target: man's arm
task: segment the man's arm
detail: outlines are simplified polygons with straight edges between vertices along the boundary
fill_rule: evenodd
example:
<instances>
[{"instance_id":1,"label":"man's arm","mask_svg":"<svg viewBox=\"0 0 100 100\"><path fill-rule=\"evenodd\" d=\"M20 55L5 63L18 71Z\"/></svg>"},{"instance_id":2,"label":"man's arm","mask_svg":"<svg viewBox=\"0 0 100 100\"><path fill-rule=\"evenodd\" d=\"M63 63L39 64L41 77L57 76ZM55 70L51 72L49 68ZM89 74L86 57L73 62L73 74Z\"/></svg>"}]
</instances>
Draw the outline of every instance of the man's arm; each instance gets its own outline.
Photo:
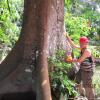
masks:
<instances>
[{"instance_id":1,"label":"man's arm","mask_svg":"<svg viewBox=\"0 0 100 100\"><path fill-rule=\"evenodd\" d=\"M87 49L86 49L83 54L79 59L73 59L73 62L77 62L80 63L84 61L87 57L91 56L91 51Z\"/></svg>"},{"instance_id":2,"label":"man's arm","mask_svg":"<svg viewBox=\"0 0 100 100\"><path fill-rule=\"evenodd\" d=\"M68 42L70 43L73 48L78 48L79 49L81 48L73 43L75 42L73 42L68 34L69 33L64 32L66 33L64 33L67 38Z\"/></svg>"}]
</instances>

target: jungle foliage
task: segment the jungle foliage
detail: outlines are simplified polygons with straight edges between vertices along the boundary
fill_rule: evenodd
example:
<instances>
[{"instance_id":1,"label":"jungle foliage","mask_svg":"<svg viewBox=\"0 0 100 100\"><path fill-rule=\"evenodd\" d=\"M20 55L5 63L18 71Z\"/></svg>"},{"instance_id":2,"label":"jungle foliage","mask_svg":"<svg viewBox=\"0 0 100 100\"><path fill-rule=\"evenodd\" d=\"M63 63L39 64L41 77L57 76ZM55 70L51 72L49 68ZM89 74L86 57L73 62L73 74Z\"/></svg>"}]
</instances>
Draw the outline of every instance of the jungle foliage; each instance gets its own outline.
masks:
<instances>
[{"instance_id":1,"label":"jungle foliage","mask_svg":"<svg viewBox=\"0 0 100 100\"><path fill-rule=\"evenodd\" d=\"M8 46L11 47L14 45L15 41L17 41L20 31L21 27L22 20L23 6L23 1L21 0L0 0L0 44L3 44Z\"/></svg>"}]
</instances>

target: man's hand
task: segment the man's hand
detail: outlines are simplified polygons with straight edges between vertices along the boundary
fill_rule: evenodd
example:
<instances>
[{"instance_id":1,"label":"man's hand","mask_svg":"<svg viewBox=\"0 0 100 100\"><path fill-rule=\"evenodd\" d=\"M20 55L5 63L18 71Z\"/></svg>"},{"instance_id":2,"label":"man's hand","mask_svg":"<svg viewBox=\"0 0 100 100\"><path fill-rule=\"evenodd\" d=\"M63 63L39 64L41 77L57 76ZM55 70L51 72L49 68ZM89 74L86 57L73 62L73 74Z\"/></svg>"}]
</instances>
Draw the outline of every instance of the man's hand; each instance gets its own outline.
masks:
<instances>
[{"instance_id":1,"label":"man's hand","mask_svg":"<svg viewBox=\"0 0 100 100\"><path fill-rule=\"evenodd\" d=\"M64 32L65 36L67 37L68 36L69 38L68 32Z\"/></svg>"},{"instance_id":2,"label":"man's hand","mask_svg":"<svg viewBox=\"0 0 100 100\"><path fill-rule=\"evenodd\" d=\"M64 60L67 62L71 63L72 62L72 58L73 57L69 56Z\"/></svg>"},{"instance_id":3,"label":"man's hand","mask_svg":"<svg viewBox=\"0 0 100 100\"><path fill-rule=\"evenodd\" d=\"M73 57L72 62L77 62L77 60L78 59L74 58Z\"/></svg>"},{"instance_id":4,"label":"man's hand","mask_svg":"<svg viewBox=\"0 0 100 100\"><path fill-rule=\"evenodd\" d=\"M64 32L64 36L68 35L66 34L68 33Z\"/></svg>"}]
</instances>

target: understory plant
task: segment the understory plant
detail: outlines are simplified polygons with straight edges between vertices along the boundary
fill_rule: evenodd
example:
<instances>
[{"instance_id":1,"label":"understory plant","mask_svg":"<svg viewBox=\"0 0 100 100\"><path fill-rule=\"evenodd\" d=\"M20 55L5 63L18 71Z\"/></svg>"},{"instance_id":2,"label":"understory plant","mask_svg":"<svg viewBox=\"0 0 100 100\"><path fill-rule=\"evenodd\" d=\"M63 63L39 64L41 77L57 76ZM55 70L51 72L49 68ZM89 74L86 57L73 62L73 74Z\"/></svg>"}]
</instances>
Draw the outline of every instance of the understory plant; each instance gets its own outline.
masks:
<instances>
[{"instance_id":1,"label":"understory plant","mask_svg":"<svg viewBox=\"0 0 100 100\"><path fill-rule=\"evenodd\" d=\"M71 69L71 64L70 63L66 63L64 60L65 56L65 51L63 50L58 50L55 55L54 55L50 57L49 58L49 72L50 76L51 86L52 90L60 95L67 95L67 99L69 96L76 96L77 93L74 88L74 82L69 79L67 75L69 70Z\"/></svg>"}]
</instances>

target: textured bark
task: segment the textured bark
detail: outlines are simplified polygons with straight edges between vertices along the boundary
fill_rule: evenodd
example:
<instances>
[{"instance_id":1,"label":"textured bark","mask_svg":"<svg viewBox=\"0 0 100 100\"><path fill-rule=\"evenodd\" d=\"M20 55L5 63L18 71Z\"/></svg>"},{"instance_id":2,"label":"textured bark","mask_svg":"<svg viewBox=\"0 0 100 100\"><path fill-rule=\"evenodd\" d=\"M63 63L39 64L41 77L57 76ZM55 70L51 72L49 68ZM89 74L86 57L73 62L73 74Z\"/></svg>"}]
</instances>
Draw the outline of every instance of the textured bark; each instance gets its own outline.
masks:
<instances>
[{"instance_id":1,"label":"textured bark","mask_svg":"<svg viewBox=\"0 0 100 100\"><path fill-rule=\"evenodd\" d=\"M36 86L38 86L37 97L38 97L37 100L50 100L51 96L49 84L48 71L47 55L48 56L54 54L57 49L65 49L66 47L66 40L63 34L63 29L64 17L63 19L64 13L64 1L62 0L24 0L24 8L23 21L21 33L19 39L12 50L8 55L6 59L1 63L0 68L0 94L6 93L19 92L32 91L36 92ZM34 68L38 69L34 71ZM38 83L37 85L35 84Z\"/></svg>"},{"instance_id":2,"label":"textured bark","mask_svg":"<svg viewBox=\"0 0 100 100\"><path fill-rule=\"evenodd\" d=\"M64 29L63 31L64 19L64 1L62 0L51 0L51 7L50 5L51 8L49 22L49 26L48 24L49 30L49 49L48 47L49 51L49 55L50 55L54 54L56 50L61 49L66 49L66 40L64 34L63 36Z\"/></svg>"},{"instance_id":3,"label":"textured bark","mask_svg":"<svg viewBox=\"0 0 100 100\"><path fill-rule=\"evenodd\" d=\"M48 47L48 24L49 14L51 2L51 0L39 0L39 2L36 0L37 1L33 3L38 6L36 6L37 11L36 9L37 14L36 15L38 18L37 17L38 21L37 19L38 34L39 34L38 39L39 39L38 42L39 40L38 49L37 64L37 84L38 82L37 87L38 87L37 90L37 100L52 100L51 95L50 85L49 81L48 72L48 62L47 57L48 49L47 51Z\"/></svg>"},{"instance_id":4,"label":"textured bark","mask_svg":"<svg viewBox=\"0 0 100 100\"><path fill-rule=\"evenodd\" d=\"M36 13L34 8L34 4L33 0L27 1L29 0L25 0L24 9L23 22L22 29L20 37L18 41L15 45L11 52L10 52L5 60L1 63L0 68L0 93L15 92L19 92L28 91L32 90L32 72L30 72L26 70L30 70L34 67L36 50L38 41L37 40L37 31L36 20L34 16L36 16ZM33 85L33 89L35 87L34 83Z\"/></svg>"}]
</instances>

